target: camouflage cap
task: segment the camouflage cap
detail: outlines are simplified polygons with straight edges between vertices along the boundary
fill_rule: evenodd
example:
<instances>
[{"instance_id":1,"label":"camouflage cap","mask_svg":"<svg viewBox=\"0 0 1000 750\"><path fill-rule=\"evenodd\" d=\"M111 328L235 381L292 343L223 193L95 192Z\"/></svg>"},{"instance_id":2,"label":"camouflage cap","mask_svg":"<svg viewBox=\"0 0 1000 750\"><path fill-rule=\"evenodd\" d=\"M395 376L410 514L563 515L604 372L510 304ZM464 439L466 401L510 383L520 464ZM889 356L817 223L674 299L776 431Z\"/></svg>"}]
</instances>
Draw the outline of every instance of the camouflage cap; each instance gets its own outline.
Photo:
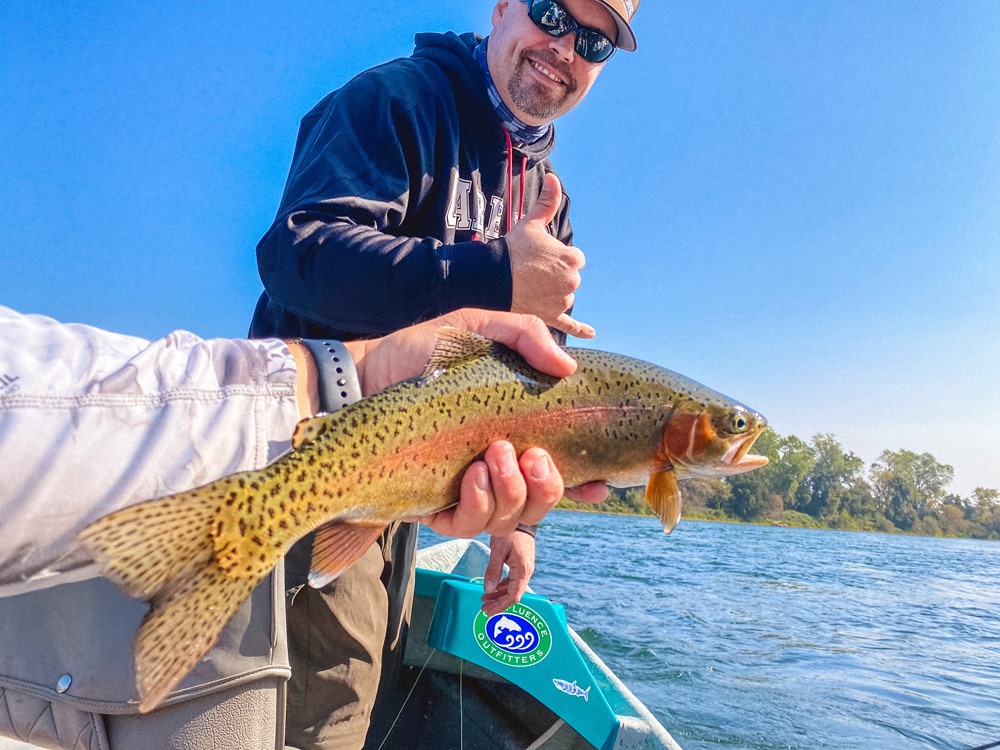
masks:
<instances>
[{"instance_id":1,"label":"camouflage cap","mask_svg":"<svg viewBox=\"0 0 1000 750\"><path fill-rule=\"evenodd\" d=\"M618 36L616 47L626 51L635 51L637 46L635 35L630 25L632 19L639 5L640 0L596 0L609 10L618 27Z\"/></svg>"}]
</instances>

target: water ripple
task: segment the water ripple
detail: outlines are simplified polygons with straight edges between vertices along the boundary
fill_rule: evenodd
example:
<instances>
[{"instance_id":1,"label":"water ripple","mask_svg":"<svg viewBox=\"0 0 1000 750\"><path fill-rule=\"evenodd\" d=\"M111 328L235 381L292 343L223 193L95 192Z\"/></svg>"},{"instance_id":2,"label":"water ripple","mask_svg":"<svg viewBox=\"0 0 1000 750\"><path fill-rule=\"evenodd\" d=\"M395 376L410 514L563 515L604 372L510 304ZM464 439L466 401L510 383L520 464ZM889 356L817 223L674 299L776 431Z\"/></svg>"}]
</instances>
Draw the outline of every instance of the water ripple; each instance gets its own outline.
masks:
<instances>
[{"instance_id":1,"label":"water ripple","mask_svg":"<svg viewBox=\"0 0 1000 750\"><path fill-rule=\"evenodd\" d=\"M1000 739L1000 593L995 574L1000 567L1000 545L981 542L687 522L666 538L654 519L559 513L548 516L538 534L538 569L532 586L566 605L569 621L663 722L686 750L731 747L765 750L820 748L964 748Z\"/></svg>"}]
</instances>

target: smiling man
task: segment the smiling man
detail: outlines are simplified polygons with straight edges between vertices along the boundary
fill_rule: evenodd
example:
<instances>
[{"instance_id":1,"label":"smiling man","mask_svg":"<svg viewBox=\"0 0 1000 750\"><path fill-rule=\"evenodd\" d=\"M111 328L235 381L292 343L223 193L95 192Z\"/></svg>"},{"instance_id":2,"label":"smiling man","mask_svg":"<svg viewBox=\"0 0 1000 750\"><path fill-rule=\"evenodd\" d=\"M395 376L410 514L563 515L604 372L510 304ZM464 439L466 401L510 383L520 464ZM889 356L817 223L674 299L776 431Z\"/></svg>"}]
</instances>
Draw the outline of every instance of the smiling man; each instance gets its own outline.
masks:
<instances>
[{"instance_id":1,"label":"smiling man","mask_svg":"<svg viewBox=\"0 0 1000 750\"><path fill-rule=\"evenodd\" d=\"M256 248L263 290L251 323L251 336L340 340L380 336L464 306L535 314L548 324L560 343L569 335L590 339L595 331L571 314L585 259L573 242L568 200L548 158L555 144L554 120L581 103L616 49L635 50L636 42L630 24L639 0L499 0L493 9L491 34L417 34L413 55L365 71L328 96L303 118L287 183L275 220ZM309 565L309 538L286 559L292 675L288 700L288 746L298 748L361 748L370 723L369 741L377 747L395 714L392 695L408 620L415 539L412 523L392 529L341 577L319 592L303 586ZM534 569L534 530L527 528L491 540L491 562L486 574L484 610L498 613L520 598ZM505 562L511 573L501 581Z\"/></svg>"},{"instance_id":2,"label":"smiling man","mask_svg":"<svg viewBox=\"0 0 1000 750\"><path fill-rule=\"evenodd\" d=\"M493 16L494 30L489 39L488 67L501 96L519 118L528 125L543 126L576 106L586 95L617 46L629 50L635 50L635 38L624 18L630 18L635 9L632 2L597 2L590 0L527 2L514 1L497 3Z\"/></svg>"}]
</instances>

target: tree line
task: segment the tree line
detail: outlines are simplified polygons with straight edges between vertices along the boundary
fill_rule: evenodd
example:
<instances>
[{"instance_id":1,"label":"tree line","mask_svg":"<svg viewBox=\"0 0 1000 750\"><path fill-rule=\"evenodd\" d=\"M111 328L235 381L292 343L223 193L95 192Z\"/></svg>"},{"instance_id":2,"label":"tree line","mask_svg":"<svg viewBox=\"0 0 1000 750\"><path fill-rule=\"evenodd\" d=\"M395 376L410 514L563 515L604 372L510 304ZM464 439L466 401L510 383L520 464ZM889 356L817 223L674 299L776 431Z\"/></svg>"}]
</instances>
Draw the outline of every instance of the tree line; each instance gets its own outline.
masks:
<instances>
[{"instance_id":1,"label":"tree line","mask_svg":"<svg viewBox=\"0 0 1000 750\"><path fill-rule=\"evenodd\" d=\"M753 451L770 459L767 467L719 480L698 479L681 482L685 518L737 521L811 527L1000 540L1000 490L977 487L968 498L947 491L955 473L951 466L940 463L929 453L884 450L869 467L857 455L845 450L831 433L816 434L808 443L793 435L782 436L769 429L757 439ZM595 511L649 514L642 487L625 490L613 490L605 502L593 507ZM559 506L580 509L580 505L564 502Z\"/></svg>"}]
</instances>

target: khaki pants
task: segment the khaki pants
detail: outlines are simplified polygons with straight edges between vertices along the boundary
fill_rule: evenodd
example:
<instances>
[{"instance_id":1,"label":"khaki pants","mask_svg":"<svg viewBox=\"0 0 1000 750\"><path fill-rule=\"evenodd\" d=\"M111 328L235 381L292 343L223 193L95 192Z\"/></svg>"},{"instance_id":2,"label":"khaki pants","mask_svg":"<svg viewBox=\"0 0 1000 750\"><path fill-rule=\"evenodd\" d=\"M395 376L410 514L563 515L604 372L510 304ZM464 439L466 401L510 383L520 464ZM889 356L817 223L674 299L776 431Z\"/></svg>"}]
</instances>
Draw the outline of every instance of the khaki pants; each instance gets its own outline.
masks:
<instances>
[{"instance_id":1,"label":"khaki pants","mask_svg":"<svg viewBox=\"0 0 1000 750\"><path fill-rule=\"evenodd\" d=\"M395 524L353 565L329 585L317 591L304 583L311 556L312 534L300 541L286 557L286 580L291 600L287 610L288 645L292 674L288 687L286 745L303 750L347 750L363 748L370 725L374 747L378 746L392 722L400 702L393 693L401 665L412 603L417 524Z\"/></svg>"}]
</instances>

